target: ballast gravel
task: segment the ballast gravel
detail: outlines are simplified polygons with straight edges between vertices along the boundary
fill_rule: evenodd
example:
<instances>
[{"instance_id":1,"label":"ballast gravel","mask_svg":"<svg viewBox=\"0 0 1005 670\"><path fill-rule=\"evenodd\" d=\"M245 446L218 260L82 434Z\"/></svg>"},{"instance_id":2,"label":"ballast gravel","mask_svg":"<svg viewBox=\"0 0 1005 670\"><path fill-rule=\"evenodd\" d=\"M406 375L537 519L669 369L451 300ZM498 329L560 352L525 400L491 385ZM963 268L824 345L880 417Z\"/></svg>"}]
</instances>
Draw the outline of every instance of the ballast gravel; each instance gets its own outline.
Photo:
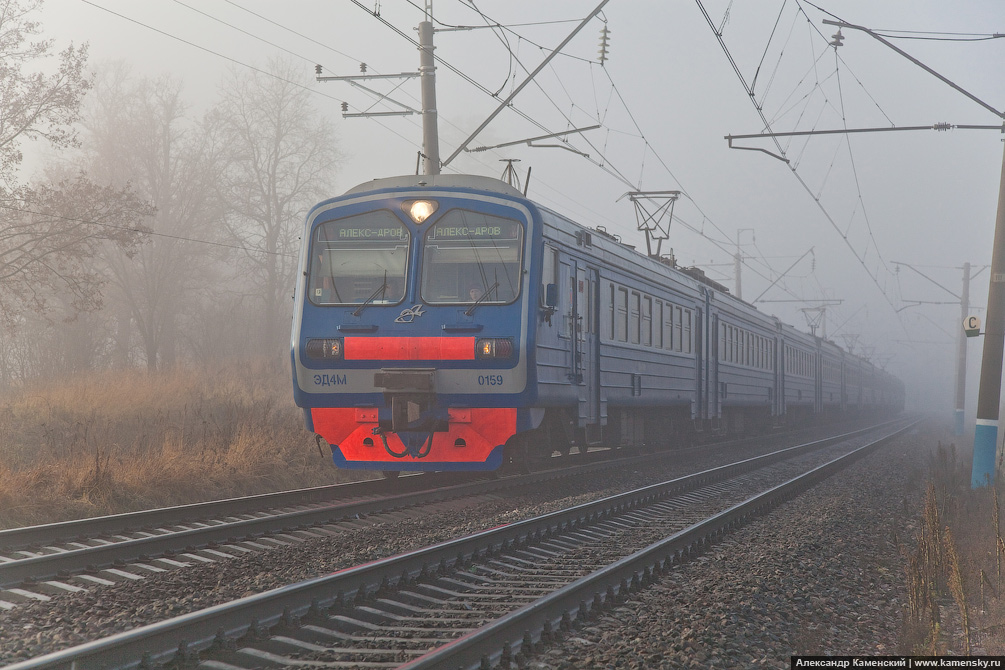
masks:
<instances>
[{"instance_id":1,"label":"ballast gravel","mask_svg":"<svg viewBox=\"0 0 1005 670\"><path fill-rule=\"evenodd\" d=\"M911 437L903 438L728 537L695 560L677 567L657 584L577 628L550 647L524 660L527 668L594 668L787 667L790 653L895 653L903 603L903 574L894 536L905 537L905 496L914 495L908 474L921 456ZM216 563L174 570L137 582L125 582L0 613L0 666L16 662L123 631L500 524L515 521L695 470L683 463L658 472L612 470L589 479L577 479L534 494L494 499L475 508L440 506L429 517L399 519L389 516L372 526Z\"/></svg>"},{"instance_id":2,"label":"ballast gravel","mask_svg":"<svg viewBox=\"0 0 1005 670\"><path fill-rule=\"evenodd\" d=\"M913 533L910 518L920 496L918 465L926 452L915 435L898 440L722 540L697 558L676 567L650 587L629 596L625 602L577 626L557 642L526 659L525 667L540 670L560 670L586 668L789 668L791 655L895 655L905 652L897 647L906 595L903 564L898 545Z\"/></svg>"}]
</instances>

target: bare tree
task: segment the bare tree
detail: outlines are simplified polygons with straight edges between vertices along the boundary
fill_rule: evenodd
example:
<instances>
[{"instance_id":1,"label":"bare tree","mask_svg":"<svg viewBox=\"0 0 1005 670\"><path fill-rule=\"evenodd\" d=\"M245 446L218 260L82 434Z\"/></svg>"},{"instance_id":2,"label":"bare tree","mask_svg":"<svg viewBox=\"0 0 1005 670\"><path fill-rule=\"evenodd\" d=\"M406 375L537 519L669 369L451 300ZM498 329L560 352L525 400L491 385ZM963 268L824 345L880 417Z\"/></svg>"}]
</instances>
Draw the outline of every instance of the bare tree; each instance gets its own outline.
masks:
<instances>
[{"instance_id":1,"label":"bare tree","mask_svg":"<svg viewBox=\"0 0 1005 670\"><path fill-rule=\"evenodd\" d=\"M141 202L118 189L96 186L81 175L70 181L8 191L0 217L0 315L9 323L19 308L27 306L37 311L44 311L49 297L55 293L73 295L73 306L78 310L90 310L100 305L102 276L88 261L111 239L124 254L130 254L142 230L136 221L148 212Z\"/></svg>"},{"instance_id":2,"label":"bare tree","mask_svg":"<svg viewBox=\"0 0 1005 670\"><path fill-rule=\"evenodd\" d=\"M228 149L226 169L223 173L220 195L227 206L227 229L243 250L242 275L248 279L247 291L260 301L262 355L273 356L281 352L288 331L299 235L304 214L315 202L329 195L339 156L332 122L320 116L310 99L309 74L299 65L279 59L269 62L268 73L232 70L221 86L221 101L208 117L217 142Z\"/></svg>"},{"instance_id":3,"label":"bare tree","mask_svg":"<svg viewBox=\"0 0 1005 670\"><path fill-rule=\"evenodd\" d=\"M58 72L49 76L27 69L51 55L53 40L27 41L41 32L40 24L29 19L43 4L42 0L0 0L0 181L9 188L16 183L22 158L20 147L25 140L44 140L56 147L72 146L75 142L73 124L78 120L80 103L91 84L84 74L87 46L76 49L72 44L59 54Z\"/></svg>"},{"instance_id":4,"label":"bare tree","mask_svg":"<svg viewBox=\"0 0 1005 670\"><path fill-rule=\"evenodd\" d=\"M215 155L200 126L187 118L179 83L166 77L154 80L133 78L122 64L109 69L98 82L88 116L86 149L90 174L111 185L128 183L157 209L149 222L150 236L135 254L110 253L105 256L121 320L126 318L139 334L148 369L173 366L176 359L181 321L198 293L211 279L213 266L220 250L212 242L220 237L218 222L222 219L214 199ZM129 336L124 323L119 323L120 352L130 348L120 340Z\"/></svg>"},{"instance_id":5,"label":"bare tree","mask_svg":"<svg viewBox=\"0 0 1005 670\"><path fill-rule=\"evenodd\" d=\"M72 303L76 309L90 309L100 303L101 276L90 269L87 261L106 240L125 249L136 243L143 228L138 224L147 211L127 190L98 187L81 174L53 183L30 185L20 183L24 142L41 142L59 150L77 145L74 123L78 120L81 102L91 83L84 73L86 47L68 47L58 55L58 71L49 75L30 69L51 55L52 40L31 41L40 31L40 25L30 18L41 6L41 0L0 0L0 317L8 326L16 322L20 309L45 310L50 294L72 295Z\"/></svg>"}]
</instances>

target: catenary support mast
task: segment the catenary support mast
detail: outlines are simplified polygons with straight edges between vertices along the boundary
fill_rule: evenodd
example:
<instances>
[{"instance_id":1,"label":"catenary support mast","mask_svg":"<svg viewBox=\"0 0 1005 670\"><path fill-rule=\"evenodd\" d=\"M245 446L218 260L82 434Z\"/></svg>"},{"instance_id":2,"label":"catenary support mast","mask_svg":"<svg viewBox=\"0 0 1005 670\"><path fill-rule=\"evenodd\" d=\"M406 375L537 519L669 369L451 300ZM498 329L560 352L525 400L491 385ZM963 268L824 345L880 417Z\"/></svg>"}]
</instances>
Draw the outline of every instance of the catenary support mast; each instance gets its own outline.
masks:
<instances>
[{"instance_id":1,"label":"catenary support mast","mask_svg":"<svg viewBox=\"0 0 1005 670\"><path fill-rule=\"evenodd\" d=\"M438 132L438 120L436 104L434 47L433 43L432 0L425 0L425 20L418 25L420 52L420 72L424 162L423 175L440 175L440 167Z\"/></svg>"},{"instance_id":2,"label":"catenary support mast","mask_svg":"<svg viewBox=\"0 0 1005 670\"><path fill-rule=\"evenodd\" d=\"M1003 159L993 247L987 318L984 341L975 431L971 486L975 488L995 482L995 459L997 450L1000 398L1002 374L1003 352L1005 345L1005 153Z\"/></svg>"},{"instance_id":3,"label":"catenary support mast","mask_svg":"<svg viewBox=\"0 0 1005 670\"><path fill-rule=\"evenodd\" d=\"M958 331L958 353L956 375L956 384L954 422L954 434L959 436L964 434L965 401L966 391L967 338L961 327ZM965 262L963 268L963 286L961 296L961 307L960 324L967 318L969 310L969 291L971 267L969 262Z\"/></svg>"}]
</instances>

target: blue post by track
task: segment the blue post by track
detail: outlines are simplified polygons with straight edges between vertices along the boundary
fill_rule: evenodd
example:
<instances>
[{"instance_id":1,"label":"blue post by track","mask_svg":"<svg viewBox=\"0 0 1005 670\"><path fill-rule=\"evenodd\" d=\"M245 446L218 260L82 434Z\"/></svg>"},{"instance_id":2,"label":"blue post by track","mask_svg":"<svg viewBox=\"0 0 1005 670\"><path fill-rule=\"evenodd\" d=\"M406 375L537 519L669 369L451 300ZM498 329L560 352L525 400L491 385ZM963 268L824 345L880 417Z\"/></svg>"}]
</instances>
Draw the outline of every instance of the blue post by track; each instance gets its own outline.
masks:
<instances>
[{"instance_id":1,"label":"blue post by track","mask_svg":"<svg viewBox=\"0 0 1005 670\"><path fill-rule=\"evenodd\" d=\"M994 482L996 448L998 439L998 422L978 419L975 428L974 450L971 487L976 488L982 487Z\"/></svg>"},{"instance_id":2,"label":"blue post by track","mask_svg":"<svg viewBox=\"0 0 1005 670\"><path fill-rule=\"evenodd\" d=\"M987 322L984 336L982 365L977 406L971 485L974 489L995 483L995 469L1002 375L1003 355L1005 348L1005 154L1003 162L991 263L991 273L988 299Z\"/></svg>"}]
</instances>

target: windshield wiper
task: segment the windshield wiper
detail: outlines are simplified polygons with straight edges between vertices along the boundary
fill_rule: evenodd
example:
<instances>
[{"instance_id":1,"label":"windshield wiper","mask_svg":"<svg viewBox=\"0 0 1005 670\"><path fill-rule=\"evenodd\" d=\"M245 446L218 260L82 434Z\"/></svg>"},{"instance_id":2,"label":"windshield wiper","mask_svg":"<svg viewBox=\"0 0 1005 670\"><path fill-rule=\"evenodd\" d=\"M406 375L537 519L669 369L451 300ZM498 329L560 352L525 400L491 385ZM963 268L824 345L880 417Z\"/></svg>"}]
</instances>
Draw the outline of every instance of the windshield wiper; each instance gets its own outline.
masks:
<instances>
[{"instance_id":1,"label":"windshield wiper","mask_svg":"<svg viewBox=\"0 0 1005 670\"><path fill-rule=\"evenodd\" d=\"M379 294L386 291L390 287L386 280L386 271L385 274L384 283L375 290L352 314L354 316L360 316L362 312L377 296Z\"/></svg>"},{"instance_id":2,"label":"windshield wiper","mask_svg":"<svg viewBox=\"0 0 1005 670\"><path fill-rule=\"evenodd\" d=\"M486 290L484 294L477 299L464 313L467 316L472 315L477 306L478 306L489 297L492 292L499 288L500 284L497 280Z\"/></svg>"}]
</instances>

